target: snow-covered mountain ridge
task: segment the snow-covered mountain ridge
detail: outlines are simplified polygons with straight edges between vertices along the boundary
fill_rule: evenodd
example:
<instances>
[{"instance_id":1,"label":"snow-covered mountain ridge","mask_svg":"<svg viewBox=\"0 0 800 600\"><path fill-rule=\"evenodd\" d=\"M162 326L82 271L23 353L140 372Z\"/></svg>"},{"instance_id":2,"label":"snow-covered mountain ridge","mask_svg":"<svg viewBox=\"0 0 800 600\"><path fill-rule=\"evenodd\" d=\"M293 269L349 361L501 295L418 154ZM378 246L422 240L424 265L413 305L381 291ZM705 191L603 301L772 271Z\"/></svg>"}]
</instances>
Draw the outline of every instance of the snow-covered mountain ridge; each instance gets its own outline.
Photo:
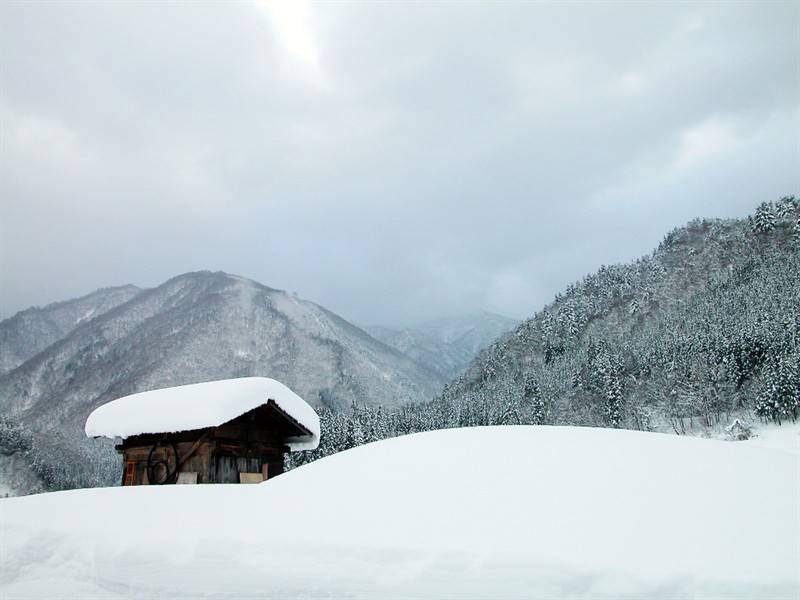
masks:
<instances>
[{"instance_id":1,"label":"snow-covered mountain ridge","mask_svg":"<svg viewBox=\"0 0 800 600\"><path fill-rule=\"evenodd\" d=\"M103 288L82 297L61 302L52 303L43 307L32 307L0 322L0 375L13 369L67 335L81 324L110 310L117 306L126 302L141 292L141 288L131 285Z\"/></svg>"}]
</instances>

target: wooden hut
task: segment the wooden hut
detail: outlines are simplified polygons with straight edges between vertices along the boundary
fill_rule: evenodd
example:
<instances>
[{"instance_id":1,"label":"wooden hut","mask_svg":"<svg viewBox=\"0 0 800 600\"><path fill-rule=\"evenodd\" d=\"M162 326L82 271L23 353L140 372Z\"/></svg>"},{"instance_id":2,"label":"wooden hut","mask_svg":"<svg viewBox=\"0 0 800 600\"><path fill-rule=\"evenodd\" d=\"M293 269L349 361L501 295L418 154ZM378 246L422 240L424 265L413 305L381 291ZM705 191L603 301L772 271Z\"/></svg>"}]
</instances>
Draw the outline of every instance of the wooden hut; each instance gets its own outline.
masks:
<instances>
[{"instance_id":1,"label":"wooden hut","mask_svg":"<svg viewBox=\"0 0 800 600\"><path fill-rule=\"evenodd\" d=\"M319 418L311 407L284 385L271 379L254 377L210 382L149 391L131 395L100 406L86 420L86 434L91 437L123 438L116 448L123 458L122 485L205 483L257 483L282 473L285 452L315 448L319 441Z\"/></svg>"}]
</instances>

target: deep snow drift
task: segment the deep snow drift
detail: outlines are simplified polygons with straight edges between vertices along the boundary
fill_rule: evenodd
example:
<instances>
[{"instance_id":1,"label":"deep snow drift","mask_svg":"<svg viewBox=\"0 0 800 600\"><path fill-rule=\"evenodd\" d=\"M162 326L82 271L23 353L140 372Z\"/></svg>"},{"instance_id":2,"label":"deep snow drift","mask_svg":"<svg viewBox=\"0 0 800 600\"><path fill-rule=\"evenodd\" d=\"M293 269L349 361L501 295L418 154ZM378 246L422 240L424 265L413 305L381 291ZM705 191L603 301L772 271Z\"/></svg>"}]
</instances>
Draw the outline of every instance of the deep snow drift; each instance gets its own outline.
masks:
<instances>
[{"instance_id":1,"label":"deep snow drift","mask_svg":"<svg viewBox=\"0 0 800 600\"><path fill-rule=\"evenodd\" d=\"M495 427L430 432L371 444L315 462L260 485L163 486L77 490L0 501L2 527L0 597L196 597L210 595L279 598L356 598L709 597L797 597L800 593L800 457L747 444L614 430L547 427Z\"/></svg>"},{"instance_id":2,"label":"deep snow drift","mask_svg":"<svg viewBox=\"0 0 800 600\"><path fill-rule=\"evenodd\" d=\"M766 425L759 423L753 427L753 432L754 436L747 440L740 442L748 445L788 452L792 453L796 455L800 455L800 422L793 423L787 422L782 425L771 423Z\"/></svg>"}]
</instances>

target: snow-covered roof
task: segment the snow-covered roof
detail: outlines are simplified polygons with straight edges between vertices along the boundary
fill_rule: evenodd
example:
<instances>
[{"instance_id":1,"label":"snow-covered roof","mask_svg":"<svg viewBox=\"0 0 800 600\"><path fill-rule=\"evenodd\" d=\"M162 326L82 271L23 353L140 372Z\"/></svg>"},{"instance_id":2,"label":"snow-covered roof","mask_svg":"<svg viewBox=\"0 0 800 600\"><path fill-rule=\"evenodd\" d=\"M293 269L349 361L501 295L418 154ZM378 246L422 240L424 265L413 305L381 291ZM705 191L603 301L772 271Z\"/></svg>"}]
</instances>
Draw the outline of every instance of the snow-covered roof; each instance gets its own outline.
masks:
<instances>
[{"instance_id":1,"label":"snow-covered roof","mask_svg":"<svg viewBox=\"0 0 800 600\"><path fill-rule=\"evenodd\" d=\"M271 401L281 410L309 431L310 435L288 439L290 450L310 450L318 447L320 432L319 418L314 409L285 385L272 379L261 377L249 377L208 382L160 389L133 394L113 401L99 407L92 412L86 421L85 430L87 437L125 438L140 434L184 431L218 426Z\"/></svg>"}]
</instances>

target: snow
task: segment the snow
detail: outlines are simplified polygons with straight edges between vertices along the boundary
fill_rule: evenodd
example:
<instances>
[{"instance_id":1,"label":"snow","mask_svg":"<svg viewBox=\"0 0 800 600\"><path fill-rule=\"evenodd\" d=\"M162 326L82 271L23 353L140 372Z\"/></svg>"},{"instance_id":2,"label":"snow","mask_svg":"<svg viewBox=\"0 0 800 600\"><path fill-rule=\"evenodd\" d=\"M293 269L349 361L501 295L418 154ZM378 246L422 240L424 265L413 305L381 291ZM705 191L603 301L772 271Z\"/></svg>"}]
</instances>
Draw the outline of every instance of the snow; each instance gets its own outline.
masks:
<instances>
[{"instance_id":1,"label":"snow","mask_svg":"<svg viewBox=\"0 0 800 600\"><path fill-rule=\"evenodd\" d=\"M83 323L81 322L87 321L94 315L97 309L97 307L90 307L83 316L76 319L75 323L78 324Z\"/></svg>"},{"instance_id":2,"label":"snow","mask_svg":"<svg viewBox=\"0 0 800 600\"><path fill-rule=\"evenodd\" d=\"M272 379L261 377L247 377L166 388L138 393L115 400L99 407L91 413L86 422L85 431L88 437L124 438L144 433L158 433L191 430L220 425L272 400L285 412L309 430L312 435L290 439L288 444L291 450L310 450L316 448L319 442L320 430L319 418L314 409L283 384Z\"/></svg>"},{"instance_id":3,"label":"snow","mask_svg":"<svg viewBox=\"0 0 800 600\"><path fill-rule=\"evenodd\" d=\"M747 444L629 431L559 427L496 427L435 431L373 443L314 462L259 485L151 486L80 490L1 500L0 598L164 598L231 597L248 598L679 598L797 598L800 593L800 485L798 456Z\"/></svg>"},{"instance_id":4,"label":"snow","mask_svg":"<svg viewBox=\"0 0 800 600\"><path fill-rule=\"evenodd\" d=\"M800 455L800 421L794 423L788 422L778 425L773 423L767 424L760 424L753 427L754 437L739 443L747 444L753 446L778 450L791 453L796 455Z\"/></svg>"}]
</instances>

